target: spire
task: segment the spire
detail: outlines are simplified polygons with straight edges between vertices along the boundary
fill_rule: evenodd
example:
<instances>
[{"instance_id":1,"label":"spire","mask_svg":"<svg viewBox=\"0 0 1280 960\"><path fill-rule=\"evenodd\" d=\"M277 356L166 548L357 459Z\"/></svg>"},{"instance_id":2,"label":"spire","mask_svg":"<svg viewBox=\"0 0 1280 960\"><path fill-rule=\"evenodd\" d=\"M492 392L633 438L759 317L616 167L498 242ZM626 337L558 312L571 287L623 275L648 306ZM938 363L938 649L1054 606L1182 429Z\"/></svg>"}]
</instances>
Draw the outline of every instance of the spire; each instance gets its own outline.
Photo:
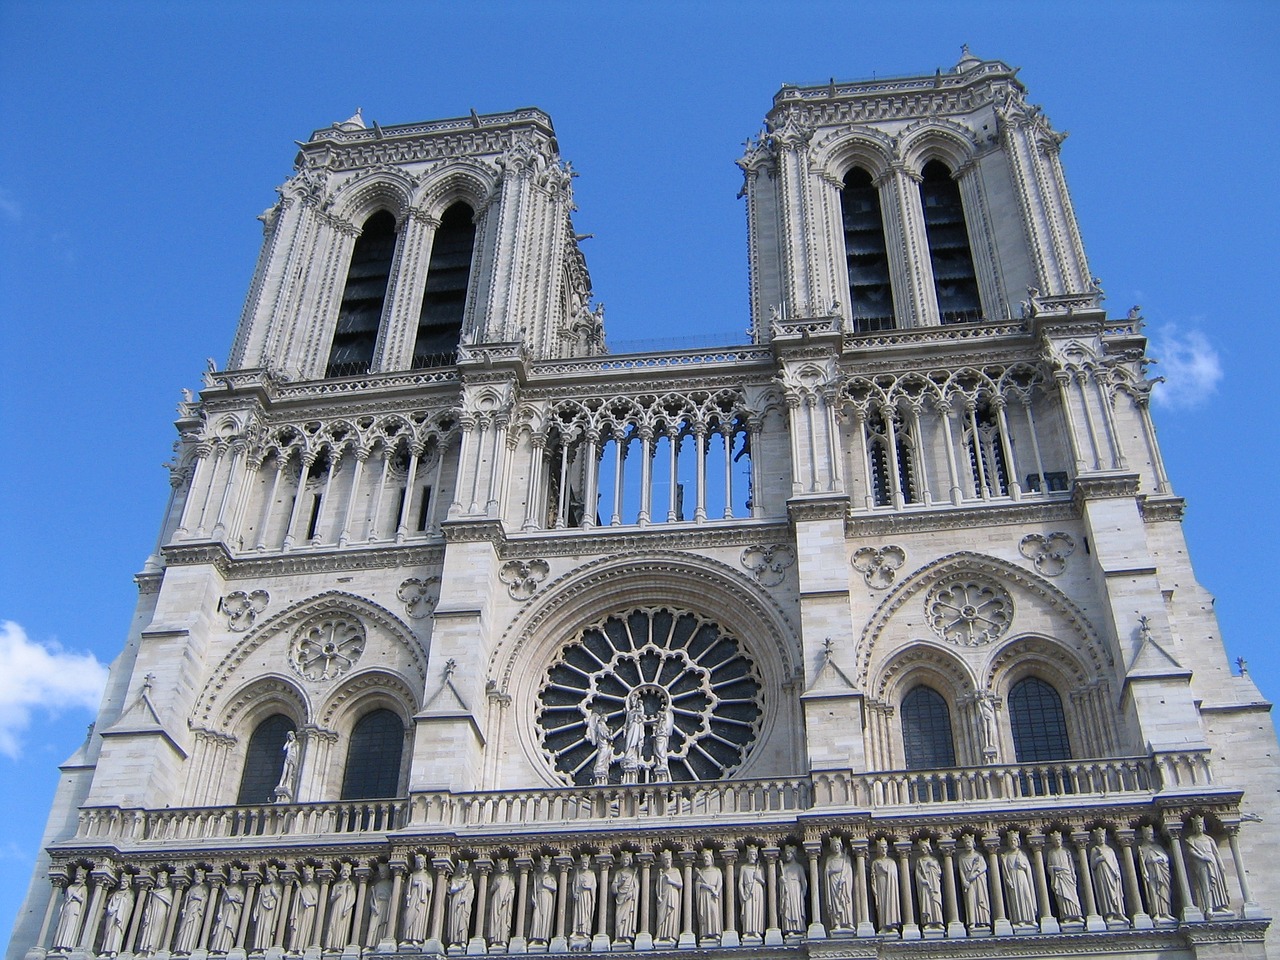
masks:
<instances>
[{"instance_id":1,"label":"spire","mask_svg":"<svg viewBox=\"0 0 1280 960\"><path fill-rule=\"evenodd\" d=\"M983 62L972 53L967 43L962 45L962 50L961 57L954 68L955 72L960 73L964 72Z\"/></svg>"},{"instance_id":2,"label":"spire","mask_svg":"<svg viewBox=\"0 0 1280 960\"><path fill-rule=\"evenodd\" d=\"M344 132L352 132L366 129L366 125L363 119L361 107L357 107L355 113L345 121L333 124L335 128Z\"/></svg>"}]
</instances>

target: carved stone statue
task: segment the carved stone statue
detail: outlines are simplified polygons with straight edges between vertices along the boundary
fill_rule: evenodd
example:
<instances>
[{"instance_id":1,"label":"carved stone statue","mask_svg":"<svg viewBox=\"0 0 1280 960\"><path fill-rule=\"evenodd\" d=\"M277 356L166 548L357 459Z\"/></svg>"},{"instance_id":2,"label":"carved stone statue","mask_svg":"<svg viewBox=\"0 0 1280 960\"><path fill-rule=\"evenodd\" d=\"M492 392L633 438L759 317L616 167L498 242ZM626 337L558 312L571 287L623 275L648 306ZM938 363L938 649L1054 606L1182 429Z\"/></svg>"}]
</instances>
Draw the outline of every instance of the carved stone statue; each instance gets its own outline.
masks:
<instances>
[{"instance_id":1,"label":"carved stone statue","mask_svg":"<svg viewBox=\"0 0 1280 960\"><path fill-rule=\"evenodd\" d=\"M510 865L506 857L498 860L489 886L488 901L488 934L490 943L501 944L507 943L511 937L512 910L515 898L515 884L510 869Z\"/></svg>"},{"instance_id":2,"label":"carved stone statue","mask_svg":"<svg viewBox=\"0 0 1280 960\"><path fill-rule=\"evenodd\" d=\"M1051 831L1047 836L1048 843L1045 858L1048 886L1053 893L1057 904L1059 919L1063 921L1078 921L1083 918L1079 899L1077 877L1072 851L1064 846L1062 834L1057 831Z\"/></svg>"},{"instance_id":3,"label":"carved stone statue","mask_svg":"<svg viewBox=\"0 0 1280 960\"><path fill-rule=\"evenodd\" d=\"M1000 854L1006 905L1010 921L1014 925L1034 924L1036 920L1036 903L1033 876L1029 860L1021 846L1021 837L1014 829L1006 833L1007 849Z\"/></svg>"},{"instance_id":4,"label":"carved stone statue","mask_svg":"<svg viewBox=\"0 0 1280 960\"><path fill-rule=\"evenodd\" d=\"M264 878L258 889L253 917L255 922L254 947L258 950L263 950L275 944L275 930L283 894L283 885L279 878L278 871L274 864L266 864L264 871Z\"/></svg>"},{"instance_id":5,"label":"carved stone statue","mask_svg":"<svg viewBox=\"0 0 1280 960\"><path fill-rule=\"evenodd\" d=\"M700 936L704 938L721 936L723 932L723 875L721 869L714 863L714 856L711 850L703 850L701 854L701 863L696 872L695 879L695 905Z\"/></svg>"},{"instance_id":6,"label":"carved stone statue","mask_svg":"<svg viewBox=\"0 0 1280 960\"><path fill-rule=\"evenodd\" d=\"M646 721L643 704L637 690L628 695L624 732L623 760L624 770L635 770L645 765L643 758L643 746L645 737Z\"/></svg>"},{"instance_id":7,"label":"carved stone statue","mask_svg":"<svg viewBox=\"0 0 1280 960\"><path fill-rule=\"evenodd\" d=\"M882 837L876 841L876 855L871 862L871 885L879 923L879 932L884 933L893 931L900 927L902 922L897 863L889 853L888 840Z\"/></svg>"},{"instance_id":8,"label":"carved stone statue","mask_svg":"<svg viewBox=\"0 0 1280 960\"><path fill-rule=\"evenodd\" d=\"M226 884L222 888L218 911L210 936L210 951L225 953L236 946L238 934L246 898L246 890L240 869L232 866L228 872Z\"/></svg>"},{"instance_id":9,"label":"carved stone statue","mask_svg":"<svg viewBox=\"0 0 1280 960\"><path fill-rule=\"evenodd\" d=\"M55 948L67 950L74 949L77 944L79 929L82 920L88 893L85 867L76 867L72 880L65 889L61 915L54 934L53 944Z\"/></svg>"},{"instance_id":10,"label":"carved stone statue","mask_svg":"<svg viewBox=\"0 0 1280 960\"><path fill-rule=\"evenodd\" d=\"M1204 817L1196 816L1191 819L1183 841L1187 862L1192 898L1196 905L1206 915L1229 912L1229 896L1225 882L1223 865L1215 839L1204 832Z\"/></svg>"},{"instance_id":11,"label":"carved stone statue","mask_svg":"<svg viewBox=\"0 0 1280 960\"><path fill-rule=\"evenodd\" d=\"M654 770L653 779L659 781L670 781L669 762L670 740L675 728L674 712L669 700L665 700L654 721L653 745L654 753Z\"/></svg>"},{"instance_id":12,"label":"carved stone statue","mask_svg":"<svg viewBox=\"0 0 1280 960\"><path fill-rule=\"evenodd\" d=\"M781 928L784 934L795 933L802 933L806 932L805 903L808 887L808 882L805 867L797 861L795 847L785 846L782 851L782 862L780 870L780 884L781 888L779 908Z\"/></svg>"},{"instance_id":13,"label":"carved stone statue","mask_svg":"<svg viewBox=\"0 0 1280 960\"><path fill-rule=\"evenodd\" d=\"M156 877L155 885L150 892L144 915L144 927L138 952L153 953L169 947L165 941L169 918L174 904L175 890L170 884L169 874L161 869Z\"/></svg>"},{"instance_id":14,"label":"carved stone statue","mask_svg":"<svg viewBox=\"0 0 1280 960\"><path fill-rule=\"evenodd\" d=\"M931 840L927 837L922 837L918 842L918 854L915 866L915 879L918 905L921 925L930 928L941 928L944 923L942 903L942 868L938 858L934 855Z\"/></svg>"},{"instance_id":15,"label":"carved stone statue","mask_svg":"<svg viewBox=\"0 0 1280 960\"><path fill-rule=\"evenodd\" d=\"M290 946L293 951L300 952L319 943L315 927L318 911L320 891L314 866L310 864L304 864L294 893L289 924L290 934Z\"/></svg>"},{"instance_id":16,"label":"carved stone statue","mask_svg":"<svg viewBox=\"0 0 1280 960\"><path fill-rule=\"evenodd\" d=\"M280 779L273 793L276 802L292 802L295 798L295 783L299 760L300 746L293 731L288 731L282 751L285 755Z\"/></svg>"},{"instance_id":17,"label":"carved stone statue","mask_svg":"<svg viewBox=\"0 0 1280 960\"><path fill-rule=\"evenodd\" d=\"M998 736L995 706L991 695L979 695L977 703L981 722L984 756L994 760L998 755Z\"/></svg>"},{"instance_id":18,"label":"carved stone statue","mask_svg":"<svg viewBox=\"0 0 1280 960\"><path fill-rule=\"evenodd\" d=\"M684 884L680 870L673 865L672 851L663 849L659 855L659 868L657 874L656 901L656 925L655 940L675 942L679 937L680 899Z\"/></svg>"},{"instance_id":19,"label":"carved stone statue","mask_svg":"<svg viewBox=\"0 0 1280 960\"><path fill-rule=\"evenodd\" d=\"M571 891L573 903L573 936L590 938L592 934L592 924L595 912L598 882L595 871L591 864L589 854L584 853L580 855L578 866L573 877Z\"/></svg>"},{"instance_id":20,"label":"carved stone statue","mask_svg":"<svg viewBox=\"0 0 1280 960\"><path fill-rule=\"evenodd\" d=\"M370 913L367 938L369 946L376 946L382 939L388 939L390 935L391 901L393 886L389 868L386 863L379 863L375 880L369 892Z\"/></svg>"},{"instance_id":21,"label":"carved stone statue","mask_svg":"<svg viewBox=\"0 0 1280 960\"><path fill-rule=\"evenodd\" d=\"M828 852L823 863L823 873L831 930L845 930L854 928L853 901L853 870L851 860L840 837L832 836L827 839Z\"/></svg>"},{"instance_id":22,"label":"carved stone statue","mask_svg":"<svg viewBox=\"0 0 1280 960\"><path fill-rule=\"evenodd\" d=\"M619 856L619 865L612 878L610 891L613 896L614 924L614 938L618 941L632 941L636 935L637 921L637 900L640 886L638 874L633 862L633 853L624 849Z\"/></svg>"},{"instance_id":23,"label":"carved stone statue","mask_svg":"<svg viewBox=\"0 0 1280 960\"><path fill-rule=\"evenodd\" d=\"M339 876L330 890L327 912L328 918L328 931L325 944L328 949L341 950L353 941L352 923L356 897L356 889L352 878L352 864L344 860L339 866Z\"/></svg>"},{"instance_id":24,"label":"carved stone statue","mask_svg":"<svg viewBox=\"0 0 1280 960\"><path fill-rule=\"evenodd\" d=\"M552 860L550 856L542 855L534 872L532 896L532 916L529 941L540 944L547 943L551 939L555 909L555 903L558 890L558 880L552 869Z\"/></svg>"},{"instance_id":25,"label":"carved stone statue","mask_svg":"<svg viewBox=\"0 0 1280 960\"><path fill-rule=\"evenodd\" d=\"M597 748L593 764L593 783L598 785L607 784L610 766L613 761L612 735L610 731L603 706L597 703L587 715L585 736L588 742Z\"/></svg>"},{"instance_id":26,"label":"carved stone statue","mask_svg":"<svg viewBox=\"0 0 1280 960\"><path fill-rule=\"evenodd\" d=\"M135 894L132 883L132 875L122 871L118 885L108 898L105 909L104 932L101 953L105 955L116 955L123 949L129 921L135 904Z\"/></svg>"},{"instance_id":27,"label":"carved stone statue","mask_svg":"<svg viewBox=\"0 0 1280 960\"><path fill-rule=\"evenodd\" d=\"M973 835L965 833L960 837L960 853L957 859L958 869L962 893L964 897L967 923L972 928L989 928L991 924L991 917L988 887L988 865L982 853L976 850Z\"/></svg>"},{"instance_id":28,"label":"carved stone statue","mask_svg":"<svg viewBox=\"0 0 1280 960\"><path fill-rule=\"evenodd\" d=\"M448 939L450 944L466 944L469 937L471 916L475 890L474 881L467 861L461 861L449 884L448 891L449 920L448 929Z\"/></svg>"},{"instance_id":29,"label":"carved stone statue","mask_svg":"<svg viewBox=\"0 0 1280 960\"><path fill-rule=\"evenodd\" d=\"M759 852L756 846L748 845L745 851L745 858L739 869L737 879L741 918L740 922L742 937L760 938L763 934L765 919L766 883L763 868L759 861Z\"/></svg>"},{"instance_id":30,"label":"carved stone statue","mask_svg":"<svg viewBox=\"0 0 1280 960\"><path fill-rule=\"evenodd\" d=\"M184 898L173 948L173 952L187 954L198 948L209 897L209 888L204 870L196 866L193 873L193 882L187 890Z\"/></svg>"},{"instance_id":31,"label":"carved stone statue","mask_svg":"<svg viewBox=\"0 0 1280 960\"><path fill-rule=\"evenodd\" d=\"M1153 826L1148 824L1141 827L1138 848L1138 860L1150 915L1157 920L1166 920L1173 919L1171 907L1171 881L1169 856L1156 839Z\"/></svg>"},{"instance_id":32,"label":"carved stone statue","mask_svg":"<svg viewBox=\"0 0 1280 960\"><path fill-rule=\"evenodd\" d=\"M405 896L404 926L401 939L410 943L422 943L427 939L430 919L430 906L435 883L428 868L426 857L420 853L413 856L413 869L408 877Z\"/></svg>"},{"instance_id":33,"label":"carved stone statue","mask_svg":"<svg viewBox=\"0 0 1280 960\"><path fill-rule=\"evenodd\" d=\"M1105 830L1099 827L1091 830L1091 843L1089 851L1089 860L1098 911L1106 920L1125 920L1120 868L1117 857L1113 849L1107 844Z\"/></svg>"}]
</instances>

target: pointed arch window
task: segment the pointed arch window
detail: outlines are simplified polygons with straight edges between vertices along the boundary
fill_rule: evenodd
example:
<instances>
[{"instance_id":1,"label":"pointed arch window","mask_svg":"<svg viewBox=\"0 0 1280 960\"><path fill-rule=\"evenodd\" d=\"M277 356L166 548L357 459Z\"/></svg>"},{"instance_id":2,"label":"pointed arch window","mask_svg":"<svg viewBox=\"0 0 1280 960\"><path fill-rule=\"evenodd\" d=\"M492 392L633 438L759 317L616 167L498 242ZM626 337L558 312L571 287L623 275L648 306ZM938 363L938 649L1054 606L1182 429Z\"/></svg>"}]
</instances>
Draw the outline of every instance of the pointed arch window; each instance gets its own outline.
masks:
<instances>
[{"instance_id":1,"label":"pointed arch window","mask_svg":"<svg viewBox=\"0 0 1280 960\"><path fill-rule=\"evenodd\" d=\"M974 322L983 318L972 253L970 248L963 204L958 185L947 166L938 160L931 160L924 166L920 188L921 202L940 318L942 323Z\"/></svg>"},{"instance_id":2,"label":"pointed arch window","mask_svg":"<svg viewBox=\"0 0 1280 960\"><path fill-rule=\"evenodd\" d=\"M866 417L866 424L872 498L875 506L896 506L907 503L914 503L919 500L913 437L908 426L895 411L875 410Z\"/></svg>"},{"instance_id":3,"label":"pointed arch window","mask_svg":"<svg viewBox=\"0 0 1280 960\"><path fill-rule=\"evenodd\" d=\"M921 685L913 688L902 700L901 719L906 769L913 770L947 768L956 766L954 743L949 708L944 698L931 687Z\"/></svg>"},{"instance_id":4,"label":"pointed arch window","mask_svg":"<svg viewBox=\"0 0 1280 960\"><path fill-rule=\"evenodd\" d=\"M982 402L975 406L969 414L963 433L964 447L968 457L970 470L976 495L982 499L1009 495L1009 473L999 421L995 415L989 402Z\"/></svg>"},{"instance_id":5,"label":"pointed arch window","mask_svg":"<svg viewBox=\"0 0 1280 960\"><path fill-rule=\"evenodd\" d=\"M250 736L236 804L263 804L272 802L272 795L280 780L284 763L284 746L288 732L296 732L296 725L293 720L282 714L274 714L259 723Z\"/></svg>"},{"instance_id":6,"label":"pointed arch window","mask_svg":"<svg viewBox=\"0 0 1280 960\"><path fill-rule=\"evenodd\" d=\"M895 327L891 282L880 196L869 172L860 167L853 167L845 177L841 197L851 314L855 331L889 330Z\"/></svg>"},{"instance_id":7,"label":"pointed arch window","mask_svg":"<svg viewBox=\"0 0 1280 960\"><path fill-rule=\"evenodd\" d=\"M461 331L474 251L475 233L474 212L466 203L456 202L445 210L434 236L416 338L412 366L416 369L454 363Z\"/></svg>"},{"instance_id":8,"label":"pointed arch window","mask_svg":"<svg viewBox=\"0 0 1280 960\"><path fill-rule=\"evenodd\" d=\"M1027 677L1015 684L1010 691L1007 701L1017 763L1036 763L1071 759L1072 755L1061 699L1056 689L1048 683L1036 677Z\"/></svg>"},{"instance_id":9,"label":"pointed arch window","mask_svg":"<svg viewBox=\"0 0 1280 960\"><path fill-rule=\"evenodd\" d=\"M375 213L367 219L354 246L326 371L326 377L359 375L369 372L372 363L386 297L396 242L396 221L390 212L383 210Z\"/></svg>"},{"instance_id":10,"label":"pointed arch window","mask_svg":"<svg viewBox=\"0 0 1280 960\"><path fill-rule=\"evenodd\" d=\"M404 723L396 713L382 707L365 715L354 725L349 743L341 795L343 800L397 797L405 734Z\"/></svg>"}]
</instances>

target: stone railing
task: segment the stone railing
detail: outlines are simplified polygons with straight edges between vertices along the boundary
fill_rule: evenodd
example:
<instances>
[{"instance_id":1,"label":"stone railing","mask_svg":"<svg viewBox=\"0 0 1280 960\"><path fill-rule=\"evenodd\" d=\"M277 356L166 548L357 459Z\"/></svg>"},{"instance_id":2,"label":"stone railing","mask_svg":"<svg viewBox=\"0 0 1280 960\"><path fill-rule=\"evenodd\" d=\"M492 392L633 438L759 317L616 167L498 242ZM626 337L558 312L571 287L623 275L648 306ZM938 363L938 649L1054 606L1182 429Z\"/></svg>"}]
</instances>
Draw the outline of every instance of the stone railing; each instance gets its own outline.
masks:
<instances>
[{"instance_id":1,"label":"stone railing","mask_svg":"<svg viewBox=\"0 0 1280 960\"><path fill-rule=\"evenodd\" d=\"M170 808L155 810L125 809L117 807L86 807L81 811L76 836L76 840L171 841L229 838L276 837L375 832L387 833L406 825L408 804L404 799L381 800L202 808Z\"/></svg>"},{"instance_id":2,"label":"stone railing","mask_svg":"<svg viewBox=\"0 0 1280 960\"><path fill-rule=\"evenodd\" d=\"M800 812L812 807L812 786L810 777L772 780L736 780L702 783L660 784L463 793L436 792L412 794L409 801L409 826L486 827L492 826L541 828L551 823L659 818L669 823L673 818L691 821L729 816L739 819Z\"/></svg>"}]
</instances>

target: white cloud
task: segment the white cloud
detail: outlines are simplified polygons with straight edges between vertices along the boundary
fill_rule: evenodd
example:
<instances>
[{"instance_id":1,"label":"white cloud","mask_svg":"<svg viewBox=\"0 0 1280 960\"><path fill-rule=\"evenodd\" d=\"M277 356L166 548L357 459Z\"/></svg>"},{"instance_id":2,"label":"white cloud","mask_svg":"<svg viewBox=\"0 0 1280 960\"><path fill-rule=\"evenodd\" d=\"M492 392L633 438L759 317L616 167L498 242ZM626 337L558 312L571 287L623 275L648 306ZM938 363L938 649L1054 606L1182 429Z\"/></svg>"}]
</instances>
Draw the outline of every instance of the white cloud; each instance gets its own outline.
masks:
<instances>
[{"instance_id":1,"label":"white cloud","mask_svg":"<svg viewBox=\"0 0 1280 960\"><path fill-rule=\"evenodd\" d=\"M107 678L107 668L90 653L76 653L63 650L57 642L43 643L30 639L20 625L4 620L0 625L0 753L16 759L20 755L22 735L30 724L33 712L38 710L53 713L66 709L97 710Z\"/></svg>"},{"instance_id":2,"label":"white cloud","mask_svg":"<svg viewBox=\"0 0 1280 960\"><path fill-rule=\"evenodd\" d=\"M1223 373L1219 354L1203 333L1192 329L1184 333L1173 325L1167 325L1157 334L1152 334L1150 353L1159 361L1153 372L1164 378L1164 382L1156 385L1152 399L1160 405L1173 409L1189 409L1199 406L1215 394Z\"/></svg>"}]
</instances>

